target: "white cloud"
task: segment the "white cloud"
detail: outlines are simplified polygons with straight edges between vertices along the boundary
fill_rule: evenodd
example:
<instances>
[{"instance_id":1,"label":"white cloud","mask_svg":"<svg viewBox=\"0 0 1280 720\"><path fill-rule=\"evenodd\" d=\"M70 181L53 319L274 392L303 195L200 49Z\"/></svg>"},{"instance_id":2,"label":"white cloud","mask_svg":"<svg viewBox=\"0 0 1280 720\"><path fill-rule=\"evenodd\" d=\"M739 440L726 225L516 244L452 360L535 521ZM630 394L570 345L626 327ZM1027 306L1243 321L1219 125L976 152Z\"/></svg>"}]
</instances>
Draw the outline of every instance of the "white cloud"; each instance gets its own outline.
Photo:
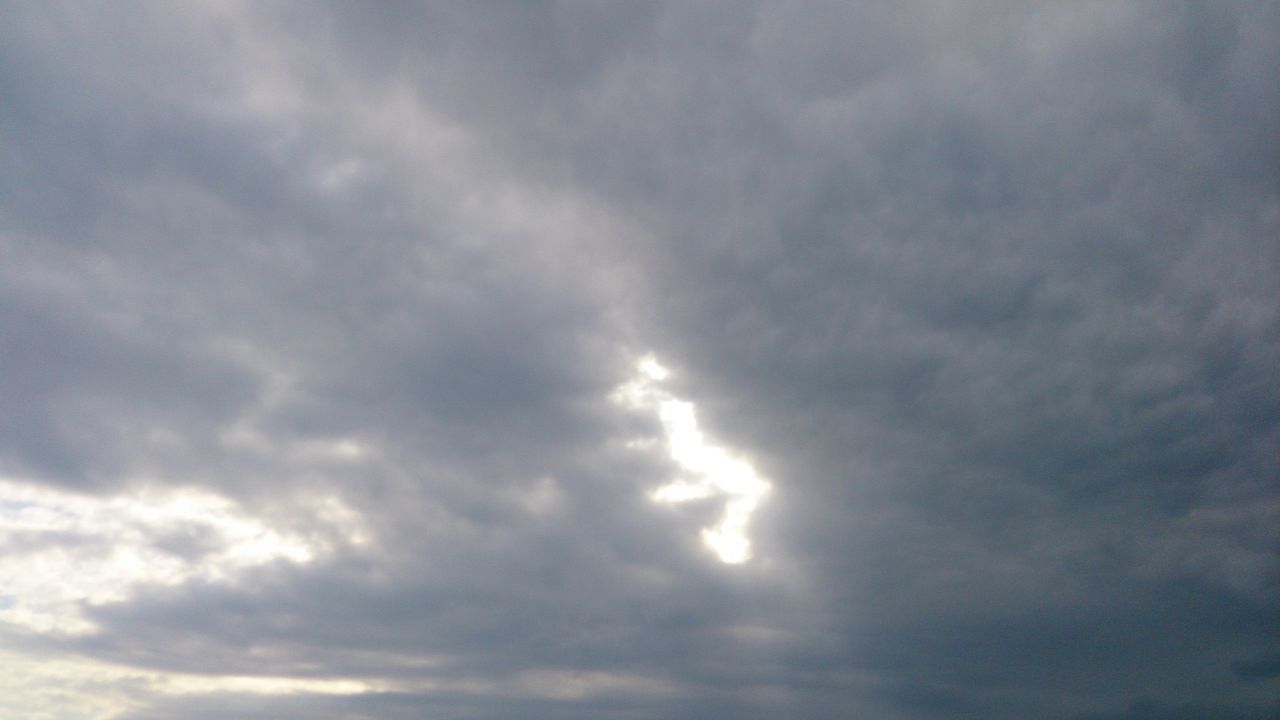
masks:
<instances>
[{"instance_id":1,"label":"white cloud","mask_svg":"<svg viewBox=\"0 0 1280 720\"><path fill-rule=\"evenodd\" d=\"M82 604L93 605L126 600L145 586L174 586L193 580L234 583L238 574L250 568L278 561L306 564L329 549L328 540L276 528L222 496L199 490L146 491L109 497L81 495L0 478L0 581L4 602L0 604L0 620L42 633L81 634L95 630L81 612ZM316 502L313 515L323 523L345 526L349 540L358 543L362 536L355 513L333 497Z\"/></svg>"}]
</instances>

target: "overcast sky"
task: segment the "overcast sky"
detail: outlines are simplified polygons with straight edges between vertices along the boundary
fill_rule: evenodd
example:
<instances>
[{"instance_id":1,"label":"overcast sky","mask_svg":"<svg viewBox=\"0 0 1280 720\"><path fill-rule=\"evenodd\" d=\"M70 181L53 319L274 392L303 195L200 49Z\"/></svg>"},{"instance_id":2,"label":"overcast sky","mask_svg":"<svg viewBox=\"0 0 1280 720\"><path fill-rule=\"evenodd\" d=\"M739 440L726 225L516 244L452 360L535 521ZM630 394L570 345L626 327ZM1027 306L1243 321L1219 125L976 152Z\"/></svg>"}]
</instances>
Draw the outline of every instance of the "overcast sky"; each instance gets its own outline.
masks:
<instances>
[{"instance_id":1,"label":"overcast sky","mask_svg":"<svg viewBox=\"0 0 1280 720\"><path fill-rule=\"evenodd\" d=\"M1280 717L1280 476L1280 6L1273 2L533 3L4 2L0 9L0 718L25 719L747 719L1238 720Z\"/></svg>"}]
</instances>

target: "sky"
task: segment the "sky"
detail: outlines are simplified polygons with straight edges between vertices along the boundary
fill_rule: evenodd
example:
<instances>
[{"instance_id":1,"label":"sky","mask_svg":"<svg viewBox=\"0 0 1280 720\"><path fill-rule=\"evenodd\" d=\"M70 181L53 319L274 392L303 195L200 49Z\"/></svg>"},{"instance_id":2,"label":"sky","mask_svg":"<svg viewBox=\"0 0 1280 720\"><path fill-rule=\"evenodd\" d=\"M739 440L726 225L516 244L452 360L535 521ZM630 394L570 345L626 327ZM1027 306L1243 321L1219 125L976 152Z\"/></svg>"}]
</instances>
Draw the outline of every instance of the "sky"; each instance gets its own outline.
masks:
<instances>
[{"instance_id":1,"label":"sky","mask_svg":"<svg viewBox=\"0 0 1280 720\"><path fill-rule=\"evenodd\" d=\"M1246 720L1280 718L1280 91L1280 5L1268 2L486 2L482 3L2 2L0 11L0 717L8 720L323 719L844 719Z\"/></svg>"}]
</instances>

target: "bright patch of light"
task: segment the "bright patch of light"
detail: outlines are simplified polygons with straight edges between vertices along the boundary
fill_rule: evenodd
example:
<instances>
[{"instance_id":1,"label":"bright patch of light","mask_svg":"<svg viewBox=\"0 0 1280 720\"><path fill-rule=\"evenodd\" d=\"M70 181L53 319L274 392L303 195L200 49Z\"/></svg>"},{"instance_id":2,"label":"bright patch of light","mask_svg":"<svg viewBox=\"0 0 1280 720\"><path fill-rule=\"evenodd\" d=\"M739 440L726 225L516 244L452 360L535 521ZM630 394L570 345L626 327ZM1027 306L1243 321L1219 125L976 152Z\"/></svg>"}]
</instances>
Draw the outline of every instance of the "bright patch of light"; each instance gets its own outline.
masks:
<instances>
[{"instance_id":1,"label":"bright patch of light","mask_svg":"<svg viewBox=\"0 0 1280 720\"><path fill-rule=\"evenodd\" d=\"M667 379L670 374L669 370L663 366L651 355L645 355L638 363L638 369L642 375L656 381L661 381Z\"/></svg>"},{"instance_id":2,"label":"bright patch of light","mask_svg":"<svg viewBox=\"0 0 1280 720\"><path fill-rule=\"evenodd\" d=\"M125 495L105 498L76 494L0 478L0 620L39 632L83 634L95 629L81 614L81 606L126 600L144 585L174 586L189 581L230 582L246 569L276 561L306 563L328 548L326 539L273 528L225 497L193 490ZM351 542L359 543L358 521L353 512L335 498L327 498L310 509L314 516L356 536Z\"/></svg>"},{"instance_id":3,"label":"bright patch of light","mask_svg":"<svg viewBox=\"0 0 1280 720\"><path fill-rule=\"evenodd\" d=\"M84 657L30 657L0 649L0 666L6 669L0 676L0 718L115 718L146 705L157 696L220 693L271 695L320 694L325 695L353 695L402 689L386 681L362 678L201 675L129 667Z\"/></svg>"},{"instance_id":4,"label":"bright patch of light","mask_svg":"<svg viewBox=\"0 0 1280 720\"><path fill-rule=\"evenodd\" d=\"M727 497L725 509L720 521L702 531L702 539L725 563L736 564L747 561L753 555L747 532L750 517L770 488L770 483L759 475L749 463L708 442L698 424L694 404L676 397L659 386L671 373L651 355L645 355L637 364L637 377L618 388L613 397L617 401L632 408L655 412L662 426L666 449L671 457L688 475L658 488L650 495L656 502L677 503L723 495Z\"/></svg>"},{"instance_id":5,"label":"bright patch of light","mask_svg":"<svg viewBox=\"0 0 1280 720\"><path fill-rule=\"evenodd\" d=\"M218 692L276 695L300 694L356 695L384 689L380 684L366 680L343 678L302 678L288 677L196 675L168 673L160 677L157 683L160 691L175 694L202 694Z\"/></svg>"},{"instance_id":6,"label":"bright patch of light","mask_svg":"<svg viewBox=\"0 0 1280 720\"><path fill-rule=\"evenodd\" d=\"M166 696L231 694L238 695L358 695L375 693L466 694L561 700L581 700L602 697L672 697L680 690L666 679L634 673L551 668L530 670L497 681L491 676L437 676L418 658L376 652L369 658L400 661L399 669L413 669L413 673L397 673L397 677L305 677L266 675L258 676L184 673L126 666L87 657L42 656L37 659L0 648L0 711L2 718L115 718L146 707ZM32 715L32 708L40 708L43 714Z\"/></svg>"}]
</instances>

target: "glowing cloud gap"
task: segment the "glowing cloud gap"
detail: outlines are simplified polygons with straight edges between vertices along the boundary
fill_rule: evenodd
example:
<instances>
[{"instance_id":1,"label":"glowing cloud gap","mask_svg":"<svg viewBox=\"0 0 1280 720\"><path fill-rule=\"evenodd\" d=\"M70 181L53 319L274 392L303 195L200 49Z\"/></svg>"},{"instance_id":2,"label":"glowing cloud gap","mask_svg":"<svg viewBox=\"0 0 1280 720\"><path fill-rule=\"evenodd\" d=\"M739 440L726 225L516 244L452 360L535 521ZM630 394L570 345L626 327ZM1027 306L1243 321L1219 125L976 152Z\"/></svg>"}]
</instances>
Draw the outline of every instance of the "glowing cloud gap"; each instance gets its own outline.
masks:
<instances>
[{"instance_id":1,"label":"glowing cloud gap","mask_svg":"<svg viewBox=\"0 0 1280 720\"><path fill-rule=\"evenodd\" d=\"M359 516L335 498L320 499L305 509L320 520L311 534L273 527L265 518L254 516L228 498L195 489L141 491L109 497L80 495L0 476L0 628L11 625L40 633L84 636L97 628L83 616L85 606L126 601L148 586L176 586L193 580L234 584L244 571L276 561L305 564L330 550L330 536L339 534L355 545L365 541Z\"/></svg>"},{"instance_id":2,"label":"glowing cloud gap","mask_svg":"<svg viewBox=\"0 0 1280 720\"><path fill-rule=\"evenodd\" d=\"M671 375L652 355L646 355L637 362L637 377L619 387L613 396L615 400L628 407L655 412L662 426L667 450L671 458L689 475L655 489L650 497L656 502L677 503L708 498L718 494L728 496L720 522L702 530L702 539L724 563L737 564L750 560L752 553L747 528L751 515L771 488L771 484L759 475L749 463L733 456L723 448L708 443L698 424L694 404L676 397L658 386Z\"/></svg>"}]
</instances>

